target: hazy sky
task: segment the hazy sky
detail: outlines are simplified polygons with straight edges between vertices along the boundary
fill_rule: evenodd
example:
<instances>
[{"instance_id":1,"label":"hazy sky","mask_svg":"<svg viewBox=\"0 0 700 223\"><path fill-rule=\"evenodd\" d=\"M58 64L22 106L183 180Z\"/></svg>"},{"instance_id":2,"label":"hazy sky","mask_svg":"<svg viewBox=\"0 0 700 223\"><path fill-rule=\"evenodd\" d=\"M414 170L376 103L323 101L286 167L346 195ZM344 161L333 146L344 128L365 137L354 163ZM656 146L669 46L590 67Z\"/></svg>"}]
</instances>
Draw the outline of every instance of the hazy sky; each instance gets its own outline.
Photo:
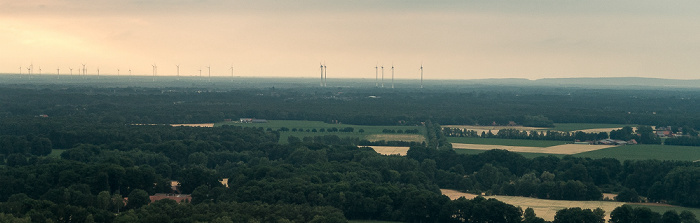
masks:
<instances>
[{"instance_id":1,"label":"hazy sky","mask_svg":"<svg viewBox=\"0 0 700 223\"><path fill-rule=\"evenodd\" d=\"M390 75L391 63L395 65L397 78L420 79L419 66L424 63L426 79L538 78L557 77L624 77L631 76L688 79L700 79L700 0L661 1L657 0L534 0L488 1L466 0L439 1L397 0L273 0L240 1L204 0L0 0L0 73L17 73L32 63L37 72L55 74L58 67L64 75L71 66L75 74L83 62L91 75L98 66L101 74L127 74L130 67L134 74L151 75L151 64L158 64L158 75L176 75L176 65L180 64L180 75L199 75L199 68L207 76L207 66L211 66L213 76L229 76L231 64L235 67L235 76L260 77L316 77L320 75L319 62L326 61L329 77L360 78L374 79L376 63L385 65L385 75Z\"/></svg>"}]
</instances>

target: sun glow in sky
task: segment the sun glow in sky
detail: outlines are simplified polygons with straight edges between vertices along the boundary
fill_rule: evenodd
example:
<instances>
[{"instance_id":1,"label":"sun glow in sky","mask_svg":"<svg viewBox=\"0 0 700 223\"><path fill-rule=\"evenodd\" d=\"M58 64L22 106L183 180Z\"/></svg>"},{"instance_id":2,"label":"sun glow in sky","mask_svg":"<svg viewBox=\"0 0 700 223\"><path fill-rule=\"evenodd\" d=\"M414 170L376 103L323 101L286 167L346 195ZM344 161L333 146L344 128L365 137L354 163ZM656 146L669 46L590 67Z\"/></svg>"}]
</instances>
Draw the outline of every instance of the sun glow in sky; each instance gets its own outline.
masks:
<instances>
[{"instance_id":1,"label":"sun glow in sky","mask_svg":"<svg viewBox=\"0 0 700 223\"><path fill-rule=\"evenodd\" d=\"M700 2L687 0L671 1L642 0L634 1L501 0L489 1L442 0L434 1L398 0L364 0L350 1L316 0L283 1L163 0L36 0L29 1L0 0L0 73L16 73L33 63L36 74L42 67L42 73L55 74L58 68L64 74L85 64L89 73L95 73L99 66L101 74L126 74L129 68L135 74L150 75L154 64L158 65L158 75L175 75L179 63L181 76L199 75L199 70L211 66L212 76L229 76L234 65L236 76L257 77L317 77L319 62L326 62L329 78L374 78L376 65L395 66L397 79L420 79L419 67L423 62L427 79L538 78L563 77L650 77L684 79L700 79Z\"/></svg>"}]
</instances>

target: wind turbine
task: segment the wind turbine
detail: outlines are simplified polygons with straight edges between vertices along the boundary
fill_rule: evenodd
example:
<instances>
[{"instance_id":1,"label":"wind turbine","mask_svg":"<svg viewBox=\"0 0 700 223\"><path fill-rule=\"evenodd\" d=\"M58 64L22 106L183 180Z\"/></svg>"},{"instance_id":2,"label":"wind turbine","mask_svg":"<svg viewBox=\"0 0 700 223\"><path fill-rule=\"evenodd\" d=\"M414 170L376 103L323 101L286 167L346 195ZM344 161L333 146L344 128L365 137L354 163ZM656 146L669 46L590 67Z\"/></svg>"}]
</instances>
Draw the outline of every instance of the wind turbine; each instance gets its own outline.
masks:
<instances>
[{"instance_id":1,"label":"wind turbine","mask_svg":"<svg viewBox=\"0 0 700 223\"><path fill-rule=\"evenodd\" d=\"M99 74L100 76L100 71L98 66L97 68L97 76L98 80L100 77Z\"/></svg>"},{"instance_id":2,"label":"wind turbine","mask_svg":"<svg viewBox=\"0 0 700 223\"><path fill-rule=\"evenodd\" d=\"M132 72L133 71L129 68L128 72L129 70L129 82L131 80Z\"/></svg>"},{"instance_id":3,"label":"wind turbine","mask_svg":"<svg viewBox=\"0 0 700 223\"><path fill-rule=\"evenodd\" d=\"M22 77L22 72L21 74L22 68L20 65L19 70L19 74L20 80Z\"/></svg>"},{"instance_id":4,"label":"wind turbine","mask_svg":"<svg viewBox=\"0 0 700 223\"><path fill-rule=\"evenodd\" d=\"M199 70L200 78L200 82L202 79L202 71L201 66Z\"/></svg>"},{"instance_id":5,"label":"wind turbine","mask_svg":"<svg viewBox=\"0 0 700 223\"><path fill-rule=\"evenodd\" d=\"M381 68L382 72L381 87L384 88L384 67L382 64Z\"/></svg>"},{"instance_id":6,"label":"wind turbine","mask_svg":"<svg viewBox=\"0 0 700 223\"><path fill-rule=\"evenodd\" d=\"M57 68L57 79L60 79L60 68Z\"/></svg>"},{"instance_id":7,"label":"wind turbine","mask_svg":"<svg viewBox=\"0 0 700 223\"><path fill-rule=\"evenodd\" d=\"M378 62L375 66L375 87L378 87Z\"/></svg>"},{"instance_id":8,"label":"wind turbine","mask_svg":"<svg viewBox=\"0 0 700 223\"><path fill-rule=\"evenodd\" d=\"M42 71L41 67L39 67L39 71L38 75L41 75L41 71Z\"/></svg>"},{"instance_id":9,"label":"wind turbine","mask_svg":"<svg viewBox=\"0 0 700 223\"><path fill-rule=\"evenodd\" d=\"M211 69L210 68L212 67L208 66L207 65L208 71L208 82L211 82Z\"/></svg>"},{"instance_id":10,"label":"wind turbine","mask_svg":"<svg viewBox=\"0 0 700 223\"><path fill-rule=\"evenodd\" d=\"M86 64L82 64L83 68L82 69L83 75L82 73L83 77L84 78L85 78L86 72L86 66L85 68Z\"/></svg>"},{"instance_id":11,"label":"wind turbine","mask_svg":"<svg viewBox=\"0 0 700 223\"><path fill-rule=\"evenodd\" d=\"M179 71L180 65L178 65L180 64L176 65L177 69L177 79L179 82L180 78L179 80L180 76Z\"/></svg>"},{"instance_id":12,"label":"wind turbine","mask_svg":"<svg viewBox=\"0 0 700 223\"><path fill-rule=\"evenodd\" d=\"M394 86L394 66L392 62L392 68L391 66L392 72L392 87L391 87L393 90Z\"/></svg>"},{"instance_id":13,"label":"wind turbine","mask_svg":"<svg viewBox=\"0 0 700 223\"><path fill-rule=\"evenodd\" d=\"M325 61L323 67L324 67L323 71L324 69L324 87L328 86L327 85L327 66L325 65Z\"/></svg>"},{"instance_id":14,"label":"wind turbine","mask_svg":"<svg viewBox=\"0 0 700 223\"><path fill-rule=\"evenodd\" d=\"M232 64L230 68L231 70L231 82L234 82L234 67Z\"/></svg>"},{"instance_id":15,"label":"wind turbine","mask_svg":"<svg viewBox=\"0 0 700 223\"><path fill-rule=\"evenodd\" d=\"M69 67L71 79L73 78L73 76L72 72L73 68Z\"/></svg>"},{"instance_id":16,"label":"wind turbine","mask_svg":"<svg viewBox=\"0 0 700 223\"><path fill-rule=\"evenodd\" d=\"M320 65L321 76L319 77L321 78L320 81L320 86L323 87L324 85L323 86L324 76L323 78L324 72L324 67L322 63L319 63Z\"/></svg>"},{"instance_id":17,"label":"wind turbine","mask_svg":"<svg viewBox=\"0 0 700 223\"><path fill-rule=\"evenodd\" d=\"M28 72L27 72L29 76L28 77L31 81L31 68L29 67L27 67Z\"/></svg>"},{"instance_id":18,"label":"wind turbine","mask_svg":"<svg viewBox=\"0 0 700 223\"><path fill-rule=\"evenodd\" d=\"M117 72L118 70L117 74L119 77L120 73L120 69L118 67Z\"/></svg>"},{"instance_id":19,"label":"wind turbine","mask_svg":"<svg viewBox=\"0 0 700 223\"><path fill-rule=\"evenodd\" d=\"M421 83L420 87L422 90L423 86L423 64L421 63L420 71L421 73Z\"/></svg>"},{"instance_id":20,"label":"wind turbine","mask_svg":"<svg viewBox=\"0 0 700 223\"><path fill-rule=\"evenodd\" d=\"M157 70L157 67L154 63L152 66L152 81L155 82L155 78Z\"/></svg>"}]
</instances>

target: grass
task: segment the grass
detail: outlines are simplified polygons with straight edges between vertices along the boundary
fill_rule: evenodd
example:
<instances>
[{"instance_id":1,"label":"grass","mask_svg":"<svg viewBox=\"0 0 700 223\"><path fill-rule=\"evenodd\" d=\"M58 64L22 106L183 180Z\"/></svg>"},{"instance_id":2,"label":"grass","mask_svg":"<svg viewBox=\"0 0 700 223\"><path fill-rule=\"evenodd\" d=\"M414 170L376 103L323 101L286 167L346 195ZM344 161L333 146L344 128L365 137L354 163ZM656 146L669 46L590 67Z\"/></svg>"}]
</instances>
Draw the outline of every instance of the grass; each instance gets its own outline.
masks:
<instances>
[{"instance_id":1,"label":"grass","mask_svg":"<svg viewBox=\"0 0 700 223\"><path fill-rule=\"evenodd\" d=\"M698 208L694 208L675 206L661 206L651 205L635 204L631 204L629 205L635 208L644 207L645 207L650 209L655 212L659 213L663 215L666 211L675 210L679 214L683 211L689 211L693 213L696 217L700 217L700 209Z\"/></svg>"},{"instance_id":2,"label":"grass","mask_svg":"<svg viewBox=\"0 0 700 223\"><path fill-rule=\"evenodd\" d=\"M622 161L625 160L642 160L646 159L669 160L692 161L700 160L700 147L681 146L659 145L629 145L625 146L621 146L576 154L573 156L595 158L615 158Z\"/></svg>"},{"instance_id":3,"label":"grass","mask_svg":"<svg viewBox=\"0 0 700 223\"><path fill-rule=\"evenodd\" d=\"M52 149L51 153L46 156L51 157L58 157L56 158L60 157L60 155L66 150L58 149Z\"/></svg>"},{"instance_id":4,"label":"grass","mask_svg":"<svg viewBox=\"0 0 700 223\"><path fill-rule=\"evenodd\" d=\"M285 127L290 129L290 131L283 132L280 132L280 143L287 143L288 136L293 136L301 138L306 137L329 135L336 135L342 138L347 137L356 137L362 139L366 139L368 136L380 134L387 134L382 132L385 129L396 130L403 130L401 131L418 129L421 136L425 134L425 128L422 126L367 126L343 124L330 124L319 121L278 120L268 120L268 123L248 123L226 122L215 123L213 127L218 127L224 125L230 125L248 127L261 127L265 129L269 128L275 130ZM354 132L321 132L317 130L323 129L334 128L334 127L340 129L348 127L354 128ZM294 128L298 129L301 128L305 130L302 132L295 132L291 131ZM316 129L318 132L306 132L307 129ZM394 134L398 136L409 136L413 134ZM361 128L365 131L362 133L358 132Z\"/></svg>"},{"instance_id":5,"label":"grass","mask_svg":"<svg viewBox=\"0 0 700 223\"><path fill-rule=\"evenodd\" d=\"M484 145L493 145L516 146L539 147L547 147L565 144L568 142L564 141L537 140L513 139L484 138L458 137L448 137L448 141L451 143L479 144Z\"/></svg>"},{"instance_id":6,"label":"grass","mask_svg":"<svg viewBox=\"0 0 700 223\"><path fill-rule=\"evenodd\" d=\"M551 129L553 130L560 131L567 131L565 132L573 131L589 129L608 128L621 128L627 125L622 124L606 124L584 123L554 123L555 127ZM637 125L630 125L628 126L634 127Z\"/></svg>"}]
</instances>

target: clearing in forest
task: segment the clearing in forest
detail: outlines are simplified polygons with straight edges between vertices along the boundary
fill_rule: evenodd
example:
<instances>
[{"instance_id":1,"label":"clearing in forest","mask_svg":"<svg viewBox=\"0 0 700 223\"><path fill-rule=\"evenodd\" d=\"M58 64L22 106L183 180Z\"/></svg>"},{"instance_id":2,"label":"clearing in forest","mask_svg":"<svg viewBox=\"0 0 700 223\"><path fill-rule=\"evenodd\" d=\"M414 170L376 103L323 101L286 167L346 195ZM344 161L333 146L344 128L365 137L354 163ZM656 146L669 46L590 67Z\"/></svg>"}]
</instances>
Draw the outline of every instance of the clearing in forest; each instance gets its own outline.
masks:
<instances>
[{"instance_id":1,"label":"clearing in forest","mask_svg":"<svg viewBox=\"0 0 700 223\"><path fill-rule=\"evenodd\" d=\"M410 147L406 147L386 146L366 146L373 149L378 153L384 155L395 155L406 156L408 151Z\"/></svg>"},{"instance_id":2,"label":"clearing in forest","mask_svg":"<svg viewBox=\"0 0 700 223\"><path fill-rule=\"evenodd\" d=\"M616 208L626 203L621 202L607 201L578 201L556 200L551 200L525 197L509 196L502 196L498 195L496 196L484 196L485 199L494 198L508 204L521 207L523 210L529 207L533 209L536 215L548 221L552 221L558 210L575 207L579 207L583 209L591 209L600 208L604 210L606 215L605 219L609 220L609 214ZM453 190L441 189L442 194L447 196L453 200L463 196L468 199L472 199L478 195L466 193Z\"/></svg>"},{"instance_id":3,"label":"clearing in forest","mask_svg":"<svg viewBox=\"0 0 700 223\"><path fill-rule=\"evenodd\" d=\"M455 149L464 149L485 150L500 149L507 150L511 152L539 153L554 154L561 154L568 155L575 154L597 150L608 148L615 147L615 145L596 145L574 144L569 144L559 145L547 147L536 147L514 146L493 145L473 144L452 143L452 147Z\"/></svg>"}]
</instances>

